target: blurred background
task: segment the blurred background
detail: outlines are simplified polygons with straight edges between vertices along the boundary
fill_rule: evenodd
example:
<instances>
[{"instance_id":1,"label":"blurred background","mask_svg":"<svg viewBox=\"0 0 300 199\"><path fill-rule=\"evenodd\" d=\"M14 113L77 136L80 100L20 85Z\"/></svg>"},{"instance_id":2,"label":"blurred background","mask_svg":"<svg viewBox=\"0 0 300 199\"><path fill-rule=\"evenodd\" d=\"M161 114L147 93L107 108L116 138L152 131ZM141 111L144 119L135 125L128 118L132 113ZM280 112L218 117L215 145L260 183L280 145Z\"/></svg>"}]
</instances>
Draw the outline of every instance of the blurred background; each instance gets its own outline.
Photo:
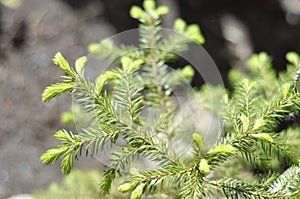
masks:
<instances>
[{"instance_id":1,"label":"blurred background","mask_svg":"<svg viewBox=\"0 0 300 199\"><path fill-rule=\"evenodd\" d=\"M0 145L0 198L5 198L15 194L28 193L47 187L51 182L59 182L63 176L60 172L59 163L52 166L43 166L39 158L45 150L58 144L53 137L53 132L65 126L61 124L60 118L62 112L69 110L71 103L71 98L64 96L47 104L41 102L41 93L44 87L58 80L61 73L51 62L53 55L59 50L71 63L78 57L87 54L87 45L103 38L111 36L119 32L138 27L138 23L129 17L129 9L134 4L140 5L141 1L133 0L4 0L0 0ZM163 25L170 28L175 18L180 17L184 19L189 23L199 23L206 40L204 47L212 57L221 72L226 83L227 71L232 67L244 67L246 61L252 53L266 51L272 56L274 65L277 70L285 69L285 53L292 50L300 53L300 0L158 0L157 3L169 6L172 13L163 18ZM101 168L101 163L91 158L87 160L83 159L75 163L75 167L83 168Z\"/></svg>"}]
</instances>

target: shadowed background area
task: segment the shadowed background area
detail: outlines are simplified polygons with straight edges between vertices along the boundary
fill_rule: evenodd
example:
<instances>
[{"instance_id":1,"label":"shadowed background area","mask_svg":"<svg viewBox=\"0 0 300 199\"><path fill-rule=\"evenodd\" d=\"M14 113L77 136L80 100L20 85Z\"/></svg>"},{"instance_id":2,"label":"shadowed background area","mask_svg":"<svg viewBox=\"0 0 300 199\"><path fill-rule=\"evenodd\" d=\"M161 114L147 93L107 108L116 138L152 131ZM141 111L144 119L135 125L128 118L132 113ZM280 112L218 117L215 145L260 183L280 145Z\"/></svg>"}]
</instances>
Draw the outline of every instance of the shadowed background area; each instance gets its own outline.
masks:
<instances>
[{"instance_id":1,"label":"shadowed background area","mask_svg":"<svg viewBox=\"0 0 300 199\"><path fill-rule=\"evenodd\" d=\"M137 27L138 23L129 16L129 9L131 5L136 4L140 5L142 1L130 0L57 0L50 1L24 0L20 6L14 9L0 4L0 114L0 198L5 198L12 195L22 193L29 193L35 190L46 187L51 181L59 181L62 177L58 164L51 166L42 165L39 158L45 150L57 144L53 137L54 132L63 127L60 121L61 113L69 109L72 100L67 96L63 96L47 104L42 104L40 96L44 87L57 80L61 74L50 61L56 51L61 51L71 64L77 57L88 54L86 48L88 44L113 35L119 32ZM231 67L244 67L246 61L252 53L262 51L270 53L273 58L274 65L278 71L285 68L285 53L291 50L300 52L300 0L226 0L158 0L159 4L169 5L171 13L162 20L165 27L171 27L174 19L180 17L184 19L189 23L199 23L206 40L204 47L215 61L224 78L225 84L227 72ZM100 163L90 158L88 162L82 159L74 165L81 168L94 167L101 167ZM200 85L202 81L196 79L193 84Z\"/></svg>"}]
</instances>

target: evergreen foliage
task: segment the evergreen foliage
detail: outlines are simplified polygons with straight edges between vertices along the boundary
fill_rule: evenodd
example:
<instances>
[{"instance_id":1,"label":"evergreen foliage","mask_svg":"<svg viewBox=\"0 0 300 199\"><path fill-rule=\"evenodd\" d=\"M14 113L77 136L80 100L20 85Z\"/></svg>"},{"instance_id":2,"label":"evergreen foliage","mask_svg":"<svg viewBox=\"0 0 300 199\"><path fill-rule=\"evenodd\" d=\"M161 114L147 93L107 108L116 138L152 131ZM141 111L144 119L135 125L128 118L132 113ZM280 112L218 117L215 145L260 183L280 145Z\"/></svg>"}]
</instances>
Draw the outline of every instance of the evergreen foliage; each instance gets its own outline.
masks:
<instances>
[{"instance_id":1,"label":"evergreen foliage","mask_svg":"<svg viewBox=\"0 0 300 199\"><path fill-rule=\"evenodd\" d=\"M127 144L111 154L109 169L105 170L99 187L103 195L109 195L113 181L126 178L125 182L118 187L119 192L130 193L132 199L138 199L143 196L149 196L173 190L172 195L181 198L294 198L300 198L299 186L300 180L299 154L294 152L296 146L284 140L289 131L278 127L293 114L297 114L300 107L300 99L297 86L300 60L299 54L292 52L287 54L288 70L277 74L272 68L271 58L264 52L252 56L248 63L247 73L232 69L229 76L233 88L231 92L212 86L206 86L211 92L224 93L223 104L224 133L217 143L209 149L204 148L202 137L197 132L193 134L193 157L180 157L169 143L169 139L176 133L175 122L175 105L171 93L181 82L182 76L191 82L194 72L190 65L172 72L168 71L168 62L176 60L176 54L187 49L189 43L193 41L203 45L204 39L197 24L187 25L183 19L177 19L174 23L174 30L186 36L171 35L165 38L161 31L160 17L168 13L168 8L164 6L156 7L154 0L144 0L143 8L134 5L130 11L131 16L140 21L139 46L116 46L111 40L105 40L99 44L90 44L89 50L100 57L113 59L120 67L104 72L93 82L84 77L84 67L87 57L80 57L72 68L59 52L54 57L53 61L65 73L61 81L46 87L41 98L45 103L65 92L72 94L80 105L93 116L94 120L89 127L76 134L66 130L60 130L53 136L62 143L55 148L49 150L40 158L44 164L52 164L61 159L62 173L69 174L76 159L83 153L87 156L92 156L115 144L118 139L124 140ZM243 161L246 168L255 170L257 179L251 182L221 173L227 163L236 160ZM139 172L132 169L132 163L140 157L144 157L156 163L157 167ZM158 110L158 116L151 120L143 115L142 110ZM206 88L196 91L200 99L207 97ZM105 89L109 85L110 90Z\"/></svg>"}]
</instances>

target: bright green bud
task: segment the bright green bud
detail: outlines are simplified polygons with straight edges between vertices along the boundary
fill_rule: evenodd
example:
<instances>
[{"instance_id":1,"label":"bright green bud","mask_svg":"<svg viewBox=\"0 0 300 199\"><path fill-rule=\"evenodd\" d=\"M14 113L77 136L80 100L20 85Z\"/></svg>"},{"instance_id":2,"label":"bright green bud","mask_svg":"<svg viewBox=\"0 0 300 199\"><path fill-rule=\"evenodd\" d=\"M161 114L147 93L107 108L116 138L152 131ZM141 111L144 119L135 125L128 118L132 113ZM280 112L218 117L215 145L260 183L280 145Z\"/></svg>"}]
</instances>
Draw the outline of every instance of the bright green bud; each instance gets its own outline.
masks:
<instances>
[{"instance_id":1,"label":"bright green bud","mask_svg":"<svg viewBox=\"0 0 300 199\"><path fill-rule=\"evenodd\" d=\"M265 133L258 133L256 134L251 134L251 137L256 138L260 140L266 141L269 142L273 142L273 139L269 134Z\"/></svg>"},{"instance_id":2,"label":"bright green bud","mask_svg":"<svg viewBox=\"0 0 300 199\"><path fill-rule=\"evenodd\" d=\"M155 9L156 5L155 6L155 1L153 0L144 0L143 7L147 10L151 10Z\"/></svg>"},{"instance_id":3,"label":"bright green bud","mask_svg":"<svg viewBox=\"0 0 300 199\"><path fill-rule=\"evenodd\" d=\"M74 122L74 116L72 112L63 112L61 115L61 120L62 124L68 124L72 122Z\"/></svg>"},{"instance_id":4,"label":"bright green bud","mask_svg":"<svg viewBox=\"0 0 300 199\"><path fill-rule=\"evenodd\" d=\"M255 54L251 56L249 60L248 59L247 63L250 69L257 69L262 67L267 68L271 68L271 59L269 55L265 52L260 52L259 54Z\"/></svg>"},{"instance_id":5,"label":"bright green bud","mask_svg":"<svg viewBox=\"0 0 300 199\"><path fill-rule=\"evenodd\" d=\"M61 94L70 90L74 88L74 82L59 82L54 84L53 84L45 88L42 94L42 99L44 102L48 102L55 97L61 95Z\"/></svg>"},{"instance_id":6,"label":"bright green bud","mask_svg":"<svg viewBox=\"0 0 300 199\"><path fill-rule=\"evenodd\" d=\"M199 166L200 170L200 172L206 175L207 174L210 172L210 167L206 159L201 159Z\"/></svg>"},{"instance_id":7,"label":"bright green bud","mask_svg":"<svg viewBox=\"0 0 300 199\"><path fill-rule=\"evenodd\" d=\"M253 131L258 129L264 125L265 123L264 119L262 118L260 118L256 120L253 128Z\"/></svg>"},{"instance_id":8,"label":"bright green bud","mask_svg":"<svg viewBox=\"0 0 300 199\"><path fill-rule=\"evenodd\" d=\"M118 78L118 74L112 71L106 71L97 78L95 83L96 87L95 89L96 89L98 93L101 93L102 90L105 85L110 81L114 79Z\"/></svg>"},{"instance_id":9,"label":"bright green bud","mask_svg":"<svg viewBox=\"0 0 300 199\"><path fill-rule=\"evenodd\" d=\"M186 35L197 42L197 43L201 44L205 43L205 40L201 33L199 26L196 24L192 24L188 26L186 31Z\"/></svg>"},{"instance_id":10,"label":"bright green bud","mask_svg":"<svg viewBox=\"0 0 300 199\"><path fill-rule=\"evenodd\" d=\"M22 0L0 0L0 4L2 4L7 7L11 9L15 9L14 10L19 8L22 4Z\"/></svg>"},{"instance_id":11,"label":"bright green bud","mask_svg":"<svg viewBox=\"0 0 300 199\"><path fill-rule=\"evenodd\" d=\"M299 55L295 52L288 52L286 55L286 59L291 63L296 66L300 63L300 59Z\"/></svg>"},{"instance_id":12,"label":"bright green bud","mask_svg":"<svg viewBox=\"0 0 300 199\"><path fill-rule=\"evenodd\" d=\"M194 70L192 66L189 65L185 66L182 70L182 75L187 78L190 78L194 76Z\"/></svg>"},{"instance_id":13,"label":"bright green bud","mask_svg":"<svg viewBox=\"0 0 300 199\"><path fill-rule=\"evenodd\" d=\"M193 35L189 37L194 40L196 43L200 44L204 44L205 42L205 40L203 36L199 34L200 35Z\"/></svg>"},{"instance_id":14,"label":"bright green bud","mask_svg":"<svg viewBox=\"0 0 300 199\"><path fill-rule=\"evenodd\" d=\"M143 193L144 188L145 184L141 184L135 188L131 195L131 198L129 199L140 199Z\"/></svg>"},{"instance_id":15,"label":"bright green bud","mask_svg":"<svg viewBox=\"0 0 300 199\"><path fill-rule=\"evenodd\" d=\"M200 135L196 133L194 133L193 136L193 140L195 144L196 144L199 149L203 148L202 147L203 140L201 136L202 135Z\"/></svg>"},{"instance_id":16,"label":"bright green bud","mask_svg":"<svg viewBox=\"0 0 300 199\"><path fill-rule=\"evenodd\" d=\"M57 52L54 57L53 60L54 64L55 64L61 68L63 70L70 69L70 66L67 60L65 60L65 59L60 52Z\"/></svg>"},{"instance_id":17,"label":"bright green bud","mask_svg":"<svg viewBox=\"0 0 300 199\"><path fill-rule=\"evenodd\" d=\"M174 29L179 32L182 33L184 33L186 28L186 23L183 19L179 18L175 20L174 25Z\"/></svg>"},{"instance_id":18,"label":"bright green bud","mask_svg":"<svg viewBox=\"0 0 300 199\"><path fill-rule=\"evenodd\" d=\"M169 13L169 8L166 6L159 6L156 11L157 15L161 16L165 15Z\"/></svg>"},{"instance_id":19,"label":"bright green bud","mask_svg":"<svg viewBox=\"0 0 300 199\"><path fill-rule=\"evenodd\" d=\"M186 32L187 36L188 35L200 34L200 29L198 25L196 24L192 24L188 26Z\"/></svg>"},{"instance_id":20,"label":"bright green bud","mask_svg":"<svg viewBox=\"0 0 300 199\"><path fill-rule=\"evenodd\" d=\"M131 176L138 176L139 174L137 168L132 167L132 169L131 167L129 172Z\"/></svg>"},{"instance_id":21,"label":"bright green bud","mask_svg":"<svg viewBox=\"0 0 300 199\"><path fill-rule=\"evenodd\" d=\"M130 67L128 66L132 63L132 59L128 57L124 56L125 57L122 57L120 61L121 61L121 64L124 69Z\"/></svg>"},{"instance_id":22,"label":"bright green bud","mask_svg":"<svg viewBox=\"0 0 300 199\"><path fill-rule=\"evenodd\" d=\"M244 115L240 116L240 119L242 123L244 133L245 132L248 130L249 126L249 119L246 115L242 114Z\"/></svg>"},{"instance_id":23,"label":"bright green bud","mask_svg":"<svg viewBox=\"0 0 300 199\"><path fill-rule=\"evenodd\" d=\"M258 54L259 60L264 63L267 62L271 61L270 60L270 56L265 52L262 52Z\"/></svg>"},{"instance_id":24,"label":"bright green bud","mask_svg":"<svg viewBox=\"0 0 300 199\"><path fill-rule=\"evenodd\" d=\"M144 61L139 59L137 60L136 60L129 64L128 70L131 71L133 71L140 67L144 62Z\"/></svg>"},{"instance_id":25,"label":"bright green bud","mask_svg":"<svg viewBox=\"0 0 300 199\"><path fill-rule=\"evenodd\" d=\"M88 50L90 53L94 53L99 50L99 44L93 43L88 46Z\"/></svg>"},{"instance_id":26,"label":"bright green bud","mask_svg":"<svg viewBox=\"0 0 300 199\"><path fill-rule=\"evenodd\" d=\"M132 18L139 19L143 18L145 15L144 11L139 7L137 6L132 6L130 10L130 15Z\"/></svg>"},{"instance_id":27,"label":"bright green bud","mask_svg":"<svg viewBox=\"0 0 300 199\"><path fill-rule=\"evenodd\" d=\"M211 149L213 150L209 152L209 155L212 156L218 154L226 153L228 154L232 154L236 152L236 147L235 149L232 145L226 144L227 145L223 144L221 144L217 145L214 149Z\"/></svg>"},{"instance_id":28,"label":"bright green bud","mask_svg":"<svg viewBox=\"0 0 300 199\"><path fill-rule=\"evenodd\" d=\"M109 39L103 39L102 41L101 39L100 45L104 47L109 49L113 48L113 41Z\"/></svg>"},{"instance_id":29,"label":"bright green bud","mask_svg":"<svg viewBox=\"0 0 300 199\"><path fill-rule=\"evenodd\" d=\"M64 71L69 75L73 77L77 77L76 76L72 70L71 69L69 64L67 60L65 60L65 59L60 52L57 52L54 57L53 60L54 64L56 65Z\"/></svg>"},{"instance_id":30,"label":"bright green bud","mask_svg":"<svg viewBox=\"0 0 300 199\"><path fill-rule=\"evenodd\" d=\"M125 183L121 185L117 188L118 191L124 193L132 190L135 186L135 184L133 183Z\"/></svg>"},{"instance_id":31,"label":"bright green bud","mask_svg":"<svg viewBox=\"0 0 300 199\"><path fill-rule=\"evenodd\" d=\"M75 68L78 74L83 74L83 70L85 65L87 61L87 57L85 56L78 58L75 62Z\"/></svg>"}]
</instances>

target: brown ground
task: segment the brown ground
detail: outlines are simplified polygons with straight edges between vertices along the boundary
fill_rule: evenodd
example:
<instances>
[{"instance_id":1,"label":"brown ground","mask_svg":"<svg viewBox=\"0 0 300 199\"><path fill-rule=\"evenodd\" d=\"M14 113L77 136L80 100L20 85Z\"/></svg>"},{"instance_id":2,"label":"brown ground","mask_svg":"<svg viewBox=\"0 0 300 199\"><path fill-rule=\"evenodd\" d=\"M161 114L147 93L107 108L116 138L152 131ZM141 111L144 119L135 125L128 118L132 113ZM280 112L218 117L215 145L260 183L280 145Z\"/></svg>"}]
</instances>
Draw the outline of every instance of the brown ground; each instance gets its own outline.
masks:
<instances>
[{"instance_id":1,"label":"brown ground","mask_svg":"<svg viewBox=\"0 0 300 199\"><path fill-rule=\"evenodd\" d=\"M47 1L25 0L21 8L15 11L0 6L0 16L2 28L0 35L0 114L0 199L18 193L27 193L45 186L51 182L60 180L62 175L58 164L51 166L45 166L40 162L39 158L46 149L55 146L56 142L52 137L54 132L62 127L60 123L60 114L69 108L72 99L64 96L47 104L41 102L41 93L44 87L58 80L61 73L51 62L53 55L59 50L72 62L76 57L87 54L86 47L89 43L98 41L102 38L113 34L113 29L104 21L99 19L101 5L92 4L79 11L75 11L60 1ZM76 165L83 166L100 166L96 160L90 158L90 161L81 161Z\"/></svg>"}]
</instances>

